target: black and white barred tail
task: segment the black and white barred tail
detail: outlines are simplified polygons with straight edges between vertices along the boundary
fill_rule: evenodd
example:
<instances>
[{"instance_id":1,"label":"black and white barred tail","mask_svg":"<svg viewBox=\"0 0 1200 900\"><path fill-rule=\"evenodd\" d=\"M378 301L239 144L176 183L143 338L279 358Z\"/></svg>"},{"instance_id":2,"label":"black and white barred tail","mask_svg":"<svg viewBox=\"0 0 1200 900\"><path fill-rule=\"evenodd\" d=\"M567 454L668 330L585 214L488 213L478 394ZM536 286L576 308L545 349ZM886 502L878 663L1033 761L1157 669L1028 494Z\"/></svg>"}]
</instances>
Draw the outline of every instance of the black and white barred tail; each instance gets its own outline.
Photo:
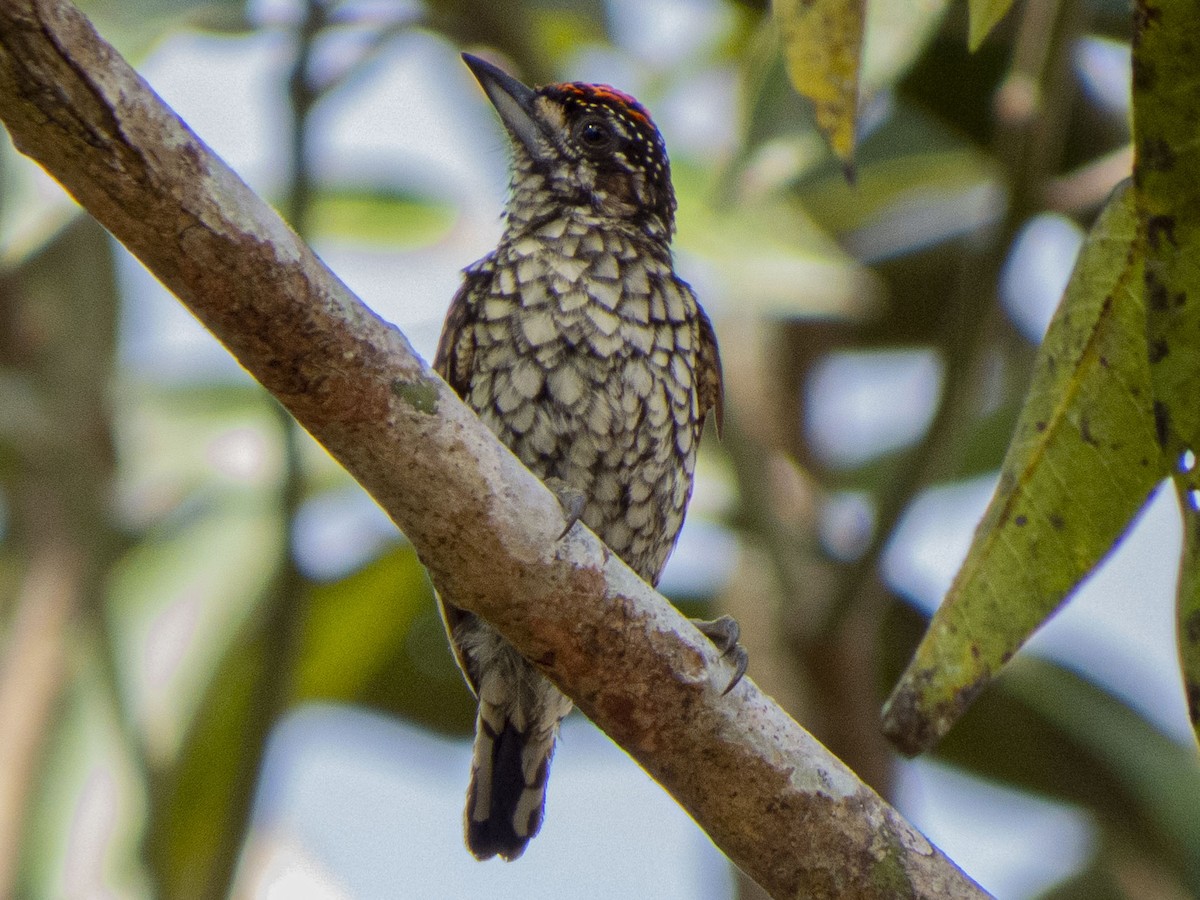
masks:
<instances>
[{"instance_id":1,"label":"black and white barred tail","mask_svg":"<svg viewBox=\"0 0 1200 900\"><path fill-rule=\"evenodd\" d=\"M478 713L470 785L468 789L465 817L466 842L473 855L482 860L498 855L507 861L518 858L539 830L543 819L549 768L555 745L557 723L526 721L524 731L514 719L510 710L481 701Z\"/></svg>"},{"instance_id":2,"label":"black and white barred tail","mask_svg":"<svg viewBox=\"0 0 1200 900\"><path fill-rule=\"evenodd\" d=\"M561 719L570 711L572 704L488 624L474 616L443 603L453 646L466 676L479 701L471 775L465 811L465 835L468 848L480 860L498 856L510 861L519 857L542 825L549 768Z\"/></svg>"}]
</instances>

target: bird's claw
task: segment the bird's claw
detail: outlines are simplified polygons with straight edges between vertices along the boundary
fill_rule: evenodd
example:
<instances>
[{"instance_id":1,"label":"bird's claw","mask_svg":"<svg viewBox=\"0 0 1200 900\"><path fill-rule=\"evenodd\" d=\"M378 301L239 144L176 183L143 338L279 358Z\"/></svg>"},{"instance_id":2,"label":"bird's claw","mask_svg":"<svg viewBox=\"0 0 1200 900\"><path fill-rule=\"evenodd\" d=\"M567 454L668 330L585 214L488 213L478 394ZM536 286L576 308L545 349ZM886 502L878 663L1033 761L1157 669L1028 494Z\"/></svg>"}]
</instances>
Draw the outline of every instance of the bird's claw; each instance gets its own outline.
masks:
<instances>
[{"instance_id":1,"label":"bird's claw","mask_svg":"<svg viewBox=\"0 0 1200 900\"><path fill-rule=\"evenodd\" d=\"M587 497L584 492L568 484L559 478L552 477L545 480L546 486L556 495L562 509L565 520L565 526L555 541L561 541L581 518L586 508Z\"/></svg>"},{"instance_id":2,"label":"bird's claw","mask_svg":"<svg viewBox=\"0 0 1200 900\"><path fill-rule=\"evenodd\" d=\"M721 658L730 660L734 667L733 677L722 692L722 696L728 694L740 681L747 671L749 660L748 654L744 647L739 643L740 627L735 619L727 614L714 620L692 620L700 632L706 636L721 653Z\"/></svg>"}]
</instances>

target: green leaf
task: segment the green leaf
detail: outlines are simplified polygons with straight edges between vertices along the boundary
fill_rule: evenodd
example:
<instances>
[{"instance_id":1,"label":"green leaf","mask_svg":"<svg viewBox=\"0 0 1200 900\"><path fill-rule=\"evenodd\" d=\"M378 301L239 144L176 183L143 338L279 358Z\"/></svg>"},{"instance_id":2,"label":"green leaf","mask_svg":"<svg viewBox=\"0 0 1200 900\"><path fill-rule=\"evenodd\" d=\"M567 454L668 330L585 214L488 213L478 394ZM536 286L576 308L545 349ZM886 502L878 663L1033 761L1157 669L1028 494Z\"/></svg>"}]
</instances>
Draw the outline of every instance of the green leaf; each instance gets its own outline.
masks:
<instances>
[{"instance_id":1,"label":"green leaf","mask_svg":"<svg viewBox=\"0 0 1200 900\"><path fill-rule=\"evenodd\" d=\"M347 186L338 187L322 186L315 199L310 219L317 227L317 237L335 237L394 247L417 247L432 244L444 237L454 223L454 211L450 205L405 192L376 190Z\"/></svg>"},{"instance_id":2,"label":"green leaf","mask_svg":"<svg viewBox=\"0 0 1200 900\"><path fill-rule=\"evenodd\" d=\"M343 579L316 587L312 593L310 610L304 629L300 662L297 673L295 696L296 702L317 699L357 702L374 679L387 671L420 611L432 603L432 591L416 553L409 544L395 548Z\"/></svg>"},{"instance_id":3,"label":"green leaf","mask_svg":"<svg viewBox=\"0 0 1200 900\"><path fill-rule=\"evenodd\" d=\"M1139 11L1133 61L1133 98L1135 145L1134 178L1138 196L1139 236L1144 240L1148 346L1156 401L1155 412L1160 438L1171 455L1200 446L1200 405L1195 400L1200 377L1200 147L1195 140L1196 121L1200 114L1200 77L1194 50L1200 43L1200 20L1195 2L1168 2L1142 4Z\"/></svg>"},{"instance_id":4,"label":"green leaf","mask_svg":"<svg viewBox=\"0 0 1200 900\"><path fill-rule=\"evenodd\" d=\"M1111 852L1096 852L1087 868L1070 876L1066 881L1057 883L1046 892L1040 895L1040 900L1127 900L1127 893L1122 890L1119 882L1112 870Z\"/></svg>"},{"instance_id":5,"label":"green leaf","mask_svg":"<svg viewBox=\"0 0 1200 900\"><path fill-rule=\"evenodd\" d=\"M805 207L823 228L836 235L849 235L860 229L877 226L882 222L911 220L913 196L926 196L930 204L941 198L948 207L956 197L965 205L986 186L992 173L985 158L967 147L942 151L930 148L928 142L921 150L871 162L860 160L854 185L847 185L841 177L816 178L802 188ZM892 231L907 234L907 243L898 241L892 252L910 253L945 235L920 228L904 228L898 224Z\"/></svg>"},{"instance_id":6,"label":"green leaf","mask_svg":"<svg viewBox=\"0 0 1200 900\"><path fill-rule=\"evenodd\" d=\"M859 73L864 31L865 0L773 0L774 15L782 37L787 71L795 90L814 104L817 123L835 153L845 166L850 167L853 160L859 88Z\"/></svg>"},{"instance_id":7,"label":"green leaf","mask_svg":"<svg viewBox=\"0 0 1200 900\"><path fill-rule=\"evenodd\" d=\"M188 27L210 28L228 34L246 34L254 27L246 12L246 4L241 0L140 0L136 4L115 0L83 0L78 5L99 30L126 58L141 59L167 36Z\"/></svg>"},{"instance_id":8,"label":"green leaf","mask_svg":"<svg viewBox=\"0 0 1200 900\"><path fill-rule=\"evenodd\" d=\"M1073 672L1045 661L1023 658L1013 665L937 750L938 757L966 767L984 777L1020 787L1093 812L1099 821L1130 830L1124 838L1138 843L1140 852L1183 877L1200 871L1200 835L1194 825L1200 818L1200 771L1193 750L1170 739L1127 704Z\"/></svg>"},{"instance_id":9,"label":"green leaf","mask_svg":"<svg viewBox=\"0 0 1200 900\"><path fill-rule=\"evenodd\" d=\"M969 32L968 43L969 49L973 52L978 49L991 31L1008 12L1013 4L1013 0L969 0Z\"/></svg>"},{"instance_id":10,"label":"green leaf","mask_svg":"<svg viewBox=\"0 0 1200 900\"><path fill-rule=\"evenodd\" d=\"M1193 823L1200 820L1200 767L1193 749L1169 738L1136 709L1068 668L1036 658L1020 657L980 697L933 752L935 758L987 780L1032 793L1090 812L1103 842L1123 845L1126 854L1161 872L1164 881L1183 882L1200 878L1200 834ZM898 675L907 648L914 646L926 623L914 609L896 601L888 610L882 627L889 638L881 647L881 676Z\"/></svg>"},{"instance_id":11,"label":"green leaf","mask_svg":"<svg viewBox=\"0 0 1200 900\"><path fill-rule=\"evenodd\" d=\"M271 711L259 707L263 700L259 687L269 666L280 662L268 659L262 629L250 628L230 647L217 671L176 764L156 779L146 846L162 883L156 885L164 898L190 898L212 900L223 894L227 875L240 849L237 842L245 800L251 793L263 747L252 739L258 720Z\"/></svg>"},{"instance_id":12,"label":"green leaf","mask_svg":"<svg viewBox=\"0 0 1200 900\"><path fill-rule=\"evenodd\" d=\"M414 550L407 544L394 548L344 579L312 588L286 703L293 704L317 700L363 703L404 713L444 731L464 733L473 721L473 702L453 664L433 603L433 594ZM262 760L263 716L272 716L278 705L261 690L267 673L288 662L269 655L261 622L255 620L233 641L217 667L179 757L159 785L150 846L158 858L155 868L169 880L163 887L163 897L201 897L195 886L213 884L240 848L230 842L239 832L239 819Z\"/></svg>"},{"instance_id":13,"label":"green leaf","mask_svg":"<svg viewBox=\"0 0 1200 900\"><path fill-rule=\"evenodd\" d=\"M863 56L860 79L863 92L867 95L892 83L908 70L937 32L949 3L945 0L873 0L867 5Z\"/></svg>"},{"instance_id":14,"label":"green leaf","mask_svg":"<svg viewBox=\"0 0 1200 900\"><path fill-rule=\"evenodd\" d=\"M753 202L718 204L708 202L713 186L702 172L682 162L672 167L680 205L676 246L688 254L702 259L736 295L738 313L752 316L861 318L871 311L881 295L881 286L874 274L843 250L808 217L803 206L786 197L756 197Z\"/></svg>"},{"instance_id":15,"label":"green leaf","mask_svg":"<svg viewBox=\"0 0 1200 900\"><path fill-rule=\"evenodd\" d=\"M1200 891L1200 802L1200 770L1193 750L1179 745L1149 725L1128 707L1081 679L1057 678L1051 691L1037 675L1042 664L1016 666L1006 679L1006 688L1029 707L1057 723L1066 735L1092 752L1100 764L1107 768L1143 811L1148 824L1162 837L1161 848L1179 870L1188 873L1192 891Z\"/></svg>"},{"instance_id":16,"label":"green leaf","mask_svg":"<svg viewBox=\"0 0 1200 900\"><path fill-rule=\"evenodd\" d=\"M203 703L215 670L229 652L229 645L254 611L271 574L270 565L279 556L278 513L256 497L228 493L207 499L199 495L162 527L152 529L128 550L111 571L107 613L122 676L153 757L173 758ZM188 622L186 642L173 665L150 682L132 663L145 659L161 629L178 628L180 622Z\"/></svg>"},{"instance_id":17,"label":"green leaf","mask_svg":"<svg viewBox=\"0 0 1200 900\"><path fill-rule=\"evenodd\" d=\"M1145 354L1140 261L1135 254L1136 220L1132 191L1125 184L1109 202L1086 242L1067 290L1039 352L1030 392L1003 466L997 491L978 529L966 559L885 710L885 732L904 752L917 753L935 743L1030 635L1045 621L1113 547L1160 479L1159 450L1154 431L1148 366Z\"/></svg>"},{"instance_id":18,"label":"green leaf","mask_svg":"<svg viewBox=\"0 0 1200 900\"><path fill-rule=\"evenodd\" d=\"M764 143L782 137L793 152L798 172L828 158L814 127L821 124L809 91L800 88L800 97L792 86L793 62L818 64L821 60L807 60L814 48L803 43L812 39L824 53L823 35L806 35L802 28L796 36L797 44L790 44L780 16L795 9L776 4L776 19L768 20L751 37L745 50L737 55L745 67L743 103L747 113L742 145L731 171L738 172ZM946 0L876 0L867 7L865 24L860 23L861 55L856 76L853 67L846 71L859 82L853 97L849 93L851 85L847 83L847 107L839 125L850 130L852 143L857 94L865 96L893 85L912 65L936 33L947 4ZM821 85L820 75L815 74L815 84ZM856 158L859 148L850 146ZM787 46L780 52L781 39Z\"/></svg>"},{"instance_id":19,"label":"green leaf","mask_svg":"<svg viewBox=\"0 0 1200 900\"><path fill-rule=\"evenodd\" d=\"M304 632L293 700L297 703L318 700L364 704L400 716L445 733L465 735L473 730L476 707L450 650L431 585L413 547L403 543L347 578L314 588Z\"/></svg>"},{"instance_id":20,"label":"green leaf","mask_svg":"<svg viewBox=\"0 0 1200 900\"><path fill-rule=\"evenodd\" d=\"M1182 557L1177 592L1177 632L1181 665L1189 713L1197 740L1200 743L1200 521L1196 518L1200 497L1192 487L1187 487L1178 476L1174 481L1183 514L1184 535Z\"/></svg>"},{"instance_id":21,"label":"green leaf","mask_svg":"<svg viewBox=\"0 0 1200 900\"><path fill-rule=\"evenodd\" d=\"M567 3L552 2L531 4L532 35L539 46L545 49L549 58L559 60L572 58L580 47L603 43L607 40L605 28L608 14L605 4L596 0L578 1Z\"/></svg>"},{"instance_id":22,"label":"green leaf","mask_svg":"<svg viewBox=\"0 0 1200 900\"><path fill-rule=\"evenodd\" d=\"M58 898L80 893L79 883L72 885L72 872L79 868L80 831L87 832L89 826L80 827L80 814L88 796L103 797L108 832L104 841L92 846L96 858L88 864L103 874L104 882L112 897L143 898L151 896L136 865L145 792L114 717L94 641L84 632L73 646L72 673L63 688L41 747L40 769L31 790L31 807L22 838L19 880L11 898Z\"/></svg>"},{"instance_id":23,"label":"green leaf","mask_svg":"<svg viewBox=\"0 0 1200 900\"><path fill-rule=\"evenodd\" d=\"M750 35L745 52L738 57L743 67L741 102L745 110L745 122L736 156L725 175L727 183L722 186L721 195L729 197L739 189L735 179L765 145L775 142L788 147L792 153L794 167L800 172L828 158L826 146L816 130L811 104L797 94L790 82L780 47L779 31L772 20L767 19Z\"/></svg>"},{"instance_id":24,"label":"green leaf","mask_svg":"<svg viewBox=\"0 0 1200 900\"><path fill-rule=\"evenodd\" d=\"M1195 524L1200 485L1195 464L1184 465L1185 455L1200 448L1200 297L1200 149L1194 136L1200 111L1200 80L1195 51L1200 41L1200 23L1195 2L1143 2L1136 7L1133 55L1134 171L1139 217L1139 235L1145 255L1144 273L1148 351L1154 394L1154 418L1167 465L1181 498L1185 519L1185 547L1179 584L1180 653L1189 695L1189 707L1194 727L1200 728L1200 577L1197 571Z\"/></svg>"}]
</instances>

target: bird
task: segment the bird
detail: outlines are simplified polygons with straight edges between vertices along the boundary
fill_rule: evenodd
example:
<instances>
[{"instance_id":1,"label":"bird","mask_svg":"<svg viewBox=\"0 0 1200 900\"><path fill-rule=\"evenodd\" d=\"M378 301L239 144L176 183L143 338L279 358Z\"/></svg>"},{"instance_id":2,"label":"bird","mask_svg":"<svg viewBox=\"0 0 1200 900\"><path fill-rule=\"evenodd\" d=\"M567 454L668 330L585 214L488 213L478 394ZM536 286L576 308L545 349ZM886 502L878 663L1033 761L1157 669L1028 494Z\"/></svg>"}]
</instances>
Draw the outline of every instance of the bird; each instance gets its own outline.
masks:
<instances>
[{"instance_id":1,"label":"bird","mask_svg":"<svg viewBox=\"0 0 1200 900\"><path fill-rule=\"evenodd\" d=\"M512 140L512 177L497 248L467 268L447 313L433 368L508 448L560 498L570 528L580 520L646 582L656 585L684 521L702 429L710 413L720 430L723 408L722 372L715 331L690 287L675 274L671 249L676 205L664 141L644 105L609 85L565 81L532 88L480 57L465 53L462 58L483 89ZM443 619L458 663L479 704L465 816L466 847L479 859L520 857L543 821L547 776L560 723L573 704L486 621L438 596ZM729 691L746 669L735 620L727 616L697 625L736 666Z\"/></svg>"}]
</instances>

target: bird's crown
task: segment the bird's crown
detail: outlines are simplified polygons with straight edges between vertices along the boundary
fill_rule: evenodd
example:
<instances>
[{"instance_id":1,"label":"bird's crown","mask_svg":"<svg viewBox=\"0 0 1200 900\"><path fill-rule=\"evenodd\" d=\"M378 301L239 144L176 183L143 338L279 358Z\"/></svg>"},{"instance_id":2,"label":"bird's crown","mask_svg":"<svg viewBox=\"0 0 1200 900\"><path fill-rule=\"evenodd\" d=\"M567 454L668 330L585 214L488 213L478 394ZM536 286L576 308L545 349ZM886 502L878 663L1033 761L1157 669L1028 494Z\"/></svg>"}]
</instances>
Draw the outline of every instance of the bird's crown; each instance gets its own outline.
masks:
<instances>
[{"instance_id":1,"label":"bird's crown","mask_svg":"<svg viewBox=\"0 0 1200 900\"><path fill-rule=\"evenodd\" d=\"M479 80L513 138L517 157L515 188L520 190L524 178L553 193L559 202L587 207L596 214L651 224L652 217L667 236L673 231L675 203L665 142L645 107L631 96L608 85L577 82L554 83L533 90L484 60L464 54L464 58Z\"/></svg>"}]
</instances>

